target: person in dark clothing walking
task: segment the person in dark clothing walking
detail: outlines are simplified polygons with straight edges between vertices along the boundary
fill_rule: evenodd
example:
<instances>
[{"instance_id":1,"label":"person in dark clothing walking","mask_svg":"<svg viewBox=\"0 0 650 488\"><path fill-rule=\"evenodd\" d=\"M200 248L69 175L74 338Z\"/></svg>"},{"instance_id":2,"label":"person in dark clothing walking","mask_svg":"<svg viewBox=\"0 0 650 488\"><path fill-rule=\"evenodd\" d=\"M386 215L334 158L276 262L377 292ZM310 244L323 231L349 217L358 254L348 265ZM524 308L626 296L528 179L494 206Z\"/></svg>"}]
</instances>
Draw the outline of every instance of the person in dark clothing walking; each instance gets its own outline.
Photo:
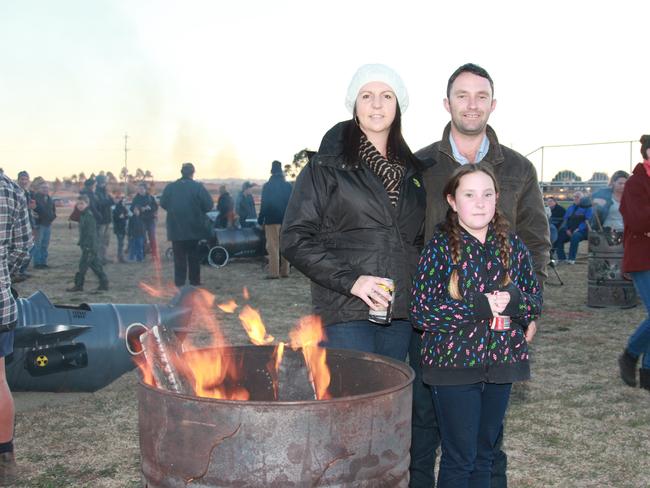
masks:
<instances>
[{"instance_id":1,"label":"person in dark clothing walking","mask_svg":"<svg viewBox=\"0 0 650 488\"><path fill-rule=\"evenodd\" d=\"M141 216L140 207L136 205L133 209L133 215L129 218L128 225L129 251L129 261L135 261L142 262L144 259L145 224Z\"/></svg>"},{"instance_id":2,"label":"person in dark clothing walking","mask_svg":"<svg viewBox=\"0 0 650 488\"><path fill-rule=\"evenodd\" d=\"M156 235L156 228L158 205L154 196L149 193L147 184L144 182L138 183L138 192L133 199L130 209L132 212L137 205L141 208L140 214L145 230L151 252L152 259L156 261L159 259Z\"/></svg>"},{"instance_id":3,"label":"person in dark clothing walking","mask_svg":"<svg viewBox=\"0 0 650 488\"><path fill-rule=\"evenodd\" d=\"M84 181L83 188L79 193L79 194L87 197L88 201L88 206L94 217L96 222L101 221L101 216L97 205L97 201L95 192L95 188L96 182L94 178L89 178Z\"/></svg>"},{"instance_id":4,"label":"person in dark clothing walking","mask_svg":"<svg viewBox=\"0 0 650 488\"><path fill-rule=\"evenodd\" d=\"M35 203L34 213L35 229L34 234L35 238L34 257L34 269L43 269L48 268L47 260L48 258L48 250L51 234L51 224L56 218L56 207L49 193L49 184L44 182L40 185L38 193L34 195Z\"/></svg>"},{"instance_id":5,"label":"person in dark clothing walking","mask_svg":"<svg viewBox=\"0 0 650 488\"><path fill-rule=\"evenodd\" d=\"M110 241L110 226L112 219L111 209L114 203L112 196L108 193L106 185L107 181L107 177L101 174L96 177L96 187L95 194L97 209L99 217L97 221L98 241L98 251L99 257L103 265L112 261L107 258L107 251Z\"/></svg>"},{"instance_id":6,"label":"person in dark clothing walking","mask_svg":"<svg viewBox=\"0 0 650 488\"><path fill-rule=\"evenodd\" d=\"M217 203L217 209L218 213L215 224L215 227L220 228L229 228L233 226L234 214L234 203L232 197L223 184L219 190L219 197Z\"/></svg>"},{"instance_id":7,"label":"person in dark clothing walking","mask_svg":"<svg viewBox=\"0 0 650 488\"><path fill-rule=\"evenodd\" d=\"M236 207L239 220L239 226L242 228L254 226L254 223L249 223L248 220L257 218L257 216L254 199L251 193L251 189L257 185L248 181L245 181L242 186L242 190L238 196Z\"/></svg>"},{"instance_id":8,"label":"person in dark clothing walking","mask_svg":"<svg viewBox=\"0 0 650 488\"><path fill-rule=\"evenodd\" d=\"M189 277L189 285L200 286L200 264L199 241L208 237L208 229L206 213L212 209L213 203L211 196L202 184L193 180L195 169L192 163L183 163L181 170L181 178L167 185L164 190L159 205L167 211L167 237L172 243L174 262L174 282L177 287L184 286Z\"/></svg>"},{"instance_id":9,"label":"person in dark clothing walking","mask_svg":"<svg viewBox=\"0 0 650 488\"><path fill-rule=\"evenodd\" d=\"M289 263L279 252L281 226L292 190L291 184L285 181L285 176L280 161L272 161L271 176L262 188L261 207L257 223L264 227L266 242L266 249L268 254L269 266L268 278L288 277L290 268Z\"/></svg>"},{"instance_id":10,"label":"person in dark clothing walking","mask_svg":"<svg viewBox=\"0 0 650 488\"><path fill-rule=\"evenodd\" d=\"M86 271L90 268L99 279L99 284L98 291L107 291L109 283L97 251L98 247L97 225L93 214L89 206L88 198L84 195L79 195L76 205L80 213L79 228L79 240L78 245L80 246L82 253L79 264L79 271L76 273L73 287L67 289L68 292L78 292L83 291Z\"/></svg>"},{"instance_id":11,"label":"person in dark clothing walking","mask_svg":"<svg viewBox=\"0 0 650 488\"><path fill-rule=\"evenodd\" d=\"M129 215L128 210L124 204L124 197L120 195L118 198L112 213L113 225L113 230L116 236L117 242L117 254L118 262L123 263L125 262L124 255L124 242L126 234L126 228Z\"/></svg>"}]
</instances>

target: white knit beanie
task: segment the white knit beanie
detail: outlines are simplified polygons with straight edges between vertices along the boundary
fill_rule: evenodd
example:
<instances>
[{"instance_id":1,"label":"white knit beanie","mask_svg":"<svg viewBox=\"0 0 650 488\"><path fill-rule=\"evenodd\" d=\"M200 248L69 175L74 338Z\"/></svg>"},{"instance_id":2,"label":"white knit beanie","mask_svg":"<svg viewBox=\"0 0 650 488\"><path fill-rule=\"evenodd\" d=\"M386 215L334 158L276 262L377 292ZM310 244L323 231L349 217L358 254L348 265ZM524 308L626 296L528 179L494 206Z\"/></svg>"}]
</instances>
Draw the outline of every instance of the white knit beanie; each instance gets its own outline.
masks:
<instances>
[{"instance_id":1,"label":"white knit beanie","mask_svg":"<svg viewBox=\"0 0 650 488\"><path fill-rule=\"evenodd\" d=\"M382 82L390 86L397 98L401 113L406 111L409 102L407 90L400 76L391 68L382 64L367 64L360 67L353 76L348 88L345 100L345 104L349 111L353 114L356 99L361 88L368 83L377 81Z\"/></svg>"}]
</instances>

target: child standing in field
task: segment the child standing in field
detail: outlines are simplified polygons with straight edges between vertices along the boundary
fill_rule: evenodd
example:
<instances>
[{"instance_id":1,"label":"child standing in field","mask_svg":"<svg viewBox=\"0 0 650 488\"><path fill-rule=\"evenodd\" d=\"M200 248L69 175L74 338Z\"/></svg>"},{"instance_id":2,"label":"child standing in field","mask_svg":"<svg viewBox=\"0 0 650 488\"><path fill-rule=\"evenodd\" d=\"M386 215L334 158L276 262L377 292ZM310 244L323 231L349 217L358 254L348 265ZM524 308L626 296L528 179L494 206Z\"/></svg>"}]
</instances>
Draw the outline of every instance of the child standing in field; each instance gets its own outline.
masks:
<instances>
[{"instance_id":1,"label":"child standing in field","mask_svg":"<svg viewBox=\"0 0 650 488\"><path fill-rule=\"evenodd\" d=\"M144 258L144 248L145 226L141 216L141 209L138 205L133 208L133 215L129 218L128 225L129 249L129 261L135 261L142 262Z\"/></svg>"},{"instance_id":2,"label":"child standing in field","mask_svg":"<svg viewBox=\"0 0 650 488\"><path fill-rule=\"evenodd\" d=\"M128 218L128 210L124 205L124 197L120 195L118 197L112 213L113 229L117 239L117 254L118 262L123 263L125 262L124 255L124 242L126 234L126 226Z\"/></svg>"},{"instance_id":3,"label":"child standing in field","mask_svg":"<svg viewBox=\"0 0 650 488\"><path fill-rule=\"evenodd\" d=\"M437 487L489 487L495 446L506 411L513 382L527 380L530 376L525 328L541 312L542 297L527 248L517 236L508 232L507 222L497 209L498 187L493 173L486 165L478 164L464 164L454 172L443 191L450 206L444 223L425 248L421 256L412 291L411 318L415 327L423 331L422 368L424 382L430 384L441 437L442 454Z\"/></svg>"},{"instance_id":4,"label":"child standing in field","mask_svg":"<svg viewBox=\"0 0 650 488\"><path fill-rule=\"evenodd\" d=\"M79 264L79 270L75 276L75 285L65 291L76 292L83 291L83 287L86 273L89 267L95 273L99 280L99 284L98 291L108 291L108 279L103 269L101 261L98 256L98 244L97 224L89 205L89 200L87 196L81 195L77 199L76 207L80 213L79 222L79 240L78 245L80 246L82 253Z\"/></svg>"}]
</instances>

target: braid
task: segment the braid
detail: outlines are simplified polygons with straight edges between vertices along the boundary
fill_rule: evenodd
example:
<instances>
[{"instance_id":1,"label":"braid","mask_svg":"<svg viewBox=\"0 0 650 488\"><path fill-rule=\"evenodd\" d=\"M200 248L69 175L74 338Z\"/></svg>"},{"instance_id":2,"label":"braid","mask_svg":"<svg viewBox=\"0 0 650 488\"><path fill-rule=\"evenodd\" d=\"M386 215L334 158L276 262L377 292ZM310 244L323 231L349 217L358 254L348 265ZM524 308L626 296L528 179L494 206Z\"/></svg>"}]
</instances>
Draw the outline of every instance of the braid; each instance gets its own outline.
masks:
<instances>
[{"instance_id":1,"label":"braid","mask_svg":"<svg viewBox=\"0 0 650 488\"><path fill-rule=\"evenodd\" d=\"M498 208L495 209L495 214L492 220L496 235L501 260L504 270L504 276L503 285L507 285L511 282L509 274L511 249L509 231L509 226L508 222Z\"/></svg>"},{"instance_id":2,"label":"braid","mask_svg":"<svg viewBox=\"0 0 650 488\"><path fill-rule=\"evenodd\" d=\"M450 253L451 251L452 262L456 265L460 262L461 256L461 245L462 241L459 221L457 213L450 208L449 208L446 215L446 219L443 226L443 229L446 233L448 237ZM452 298L458 300L462 299L462 295L460 291L458 270L455 266L450 276L450 280L448 290Z\"/></svg>"}]
</instances>

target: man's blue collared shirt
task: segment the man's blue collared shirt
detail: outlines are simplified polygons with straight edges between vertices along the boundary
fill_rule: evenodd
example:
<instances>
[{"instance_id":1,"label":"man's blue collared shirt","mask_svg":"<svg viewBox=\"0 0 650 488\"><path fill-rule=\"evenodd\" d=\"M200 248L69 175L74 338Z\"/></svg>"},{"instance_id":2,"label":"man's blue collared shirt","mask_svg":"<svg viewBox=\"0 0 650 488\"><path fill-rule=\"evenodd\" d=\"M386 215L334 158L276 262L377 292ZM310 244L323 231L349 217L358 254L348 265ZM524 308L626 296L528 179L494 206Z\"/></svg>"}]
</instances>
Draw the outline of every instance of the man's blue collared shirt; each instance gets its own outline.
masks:
<instances>
[{"instance_id":1,"label":"man's blue collared shirt","mask_svg":"<svg viewBox=\"0 0 650 488\"><path fill-rule=\"evenodd\" d=\"M452 153L455 160L462 165L469 163L468 159L459 152L452 135L450 132L449 139L452 150ZM480 147L477 152L476 157L474 163L478 163L484 158L487 153L489 149L489 141L486 134L484 137Z\"/></svg>"}]
</instances>

